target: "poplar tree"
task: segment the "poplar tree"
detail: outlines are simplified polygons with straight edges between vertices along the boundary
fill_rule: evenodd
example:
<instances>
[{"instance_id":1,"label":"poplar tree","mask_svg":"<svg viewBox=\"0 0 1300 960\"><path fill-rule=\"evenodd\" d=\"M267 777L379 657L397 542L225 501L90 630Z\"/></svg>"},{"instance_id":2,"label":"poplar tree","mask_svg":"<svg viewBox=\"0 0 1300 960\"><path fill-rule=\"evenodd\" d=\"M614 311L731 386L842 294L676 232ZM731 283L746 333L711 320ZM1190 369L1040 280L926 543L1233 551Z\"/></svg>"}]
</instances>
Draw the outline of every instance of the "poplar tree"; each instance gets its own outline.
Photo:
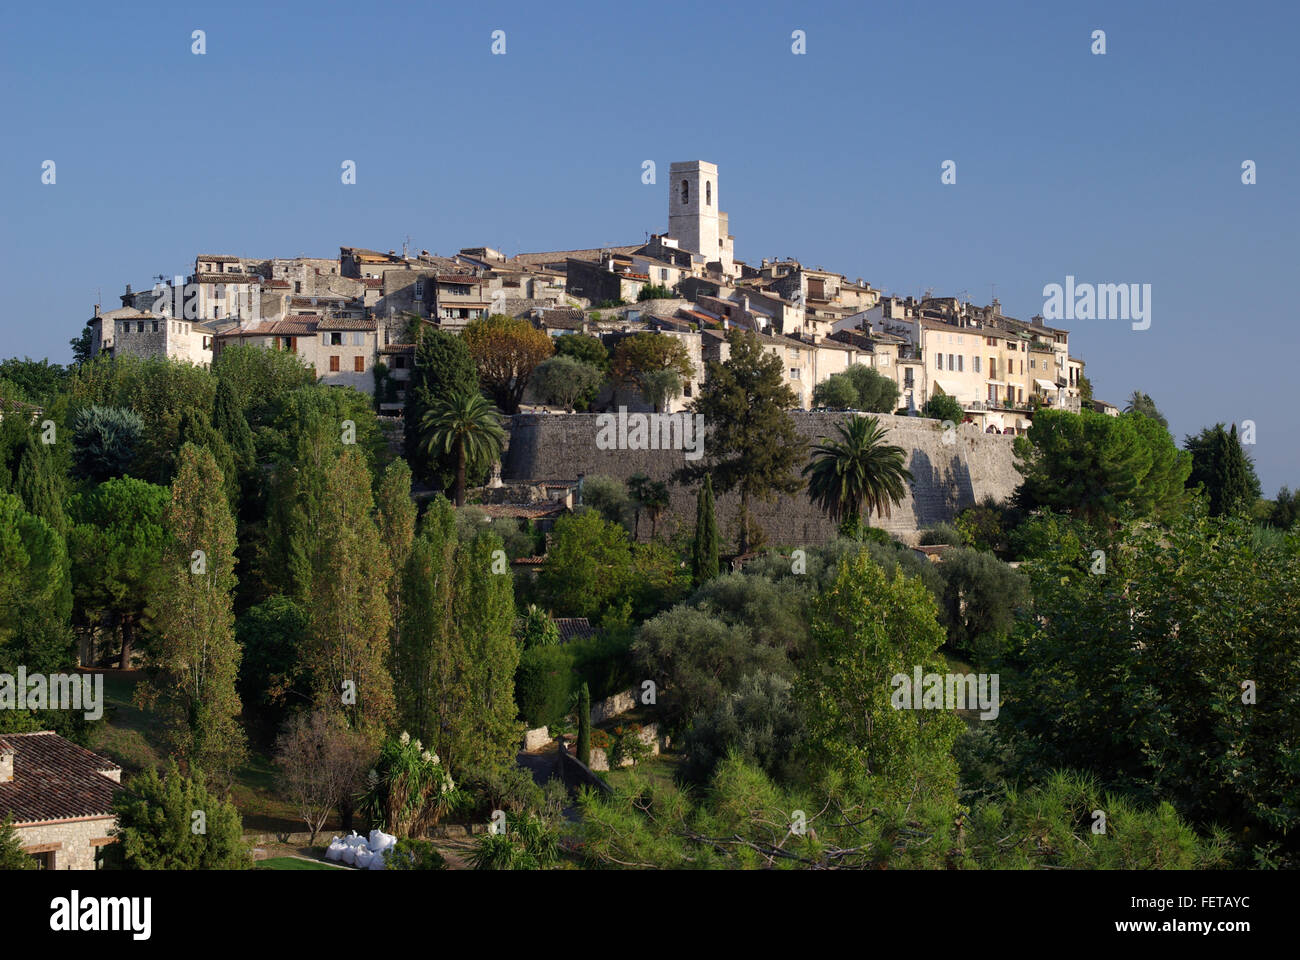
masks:
<instances>
[{"instance_id":1,"label":"poplar tree","mask_svg":"<svg viewBox=\"0 0 1300 960\"><path fill-rule=\"evenodd\" d=\"M373 515L370 472L360 452L350 447L326 469L321 493L320 524L312 532L316 547L309 592L309 629L304 654L316 685L317 706L342 710L352 729L380 730L394 718L393 681L386 665L391 621L387 592L392 569Z\"/></svg>"},{"instance_id":2,"label":"poplar tree","mask_svg":"<svg viewBox=\"0 0 1300 960\"><path fill-rule=\"evenodd\" d=\"M692 553L692 565L694 577L697 585L717 576L719 571L718 534L714 512L714 500L711 477L706 475L702 486L697 496L697 514Z\"/></svg>"},{"instance_id":3,"label":"poplar tree","mask_svg":"<svg viewBox=\"0 0 1300 960\"><path fill-rule=\"evenodd\" d=\"M416 506L410 495L412 478L409 466L400 457L388 466L380 480L377 492L376 516L381 542L387 555L392 573L387 592L391 616L390 643L395 643L402 619L403 574L414 539L416 514Z\"/></svg>"},{"instance_id":4,"label":"poplar tree","mask_svg":"<svg viewBox=\"0 0 1300 960\"><path fill-rule=\"evenodd\" d=\"M460 639L452 634L452 576L456 547L454 515L447 501L440 497L430 507L412 544L402 575L402 605L398 641L391 656L401 726L450 761L452 747L448 734L459 715L466 709L464 688L458 684L463 668Z\"/></svg>"},{"instance_id":5,"label":"poplar tree","mask_svg":"<svg viewBox=\"0 0 1300 960\"><path fill-rule=\"evenodd\" d=\"M482 530L466 541L457 540L454 512L445 498L438 498L426 514L411 549L403 578L402 625L392 659L402 722L454 768L506 766L511 762L521 730L514 698L514 678L521 652L512 632L515 616L512 582L499 536Z\"/></svg>"},{"instance_id":6,"label":"poplar tree","mask_svg":"<svg viewBox=\"0 0 1300 960\"><path fill-rule=\"evenodd\" d=\"M171 738L178 752L190 765L224 781L243 759L246 739L238 721L241 705L236 686L242 652L234 636L233 594L235 587L235 522L222 491L222 476L211 451L186 443L181 449L170 501L164 511L164 522L171 539L163 558L165 586L155 600L155 627L158 638L150 659L151 676L142 693L142 701L160 701L171 724Z\"/></svg>"}]
</instances>

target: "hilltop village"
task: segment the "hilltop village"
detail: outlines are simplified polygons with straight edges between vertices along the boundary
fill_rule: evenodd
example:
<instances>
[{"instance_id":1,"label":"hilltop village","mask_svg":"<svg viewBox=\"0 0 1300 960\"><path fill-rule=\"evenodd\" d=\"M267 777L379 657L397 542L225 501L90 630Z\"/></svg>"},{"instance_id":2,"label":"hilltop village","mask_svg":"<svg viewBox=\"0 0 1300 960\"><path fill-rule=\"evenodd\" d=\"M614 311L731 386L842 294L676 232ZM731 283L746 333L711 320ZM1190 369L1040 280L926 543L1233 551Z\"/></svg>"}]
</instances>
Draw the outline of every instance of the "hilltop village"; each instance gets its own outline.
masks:
<instances>
[{"instance_id":1,"label":"hilltop village","mask_svg":"<svg viewBox=\"0 0 1300 960\"><path fill-rule=\"evenodd\" d=\"M189 277L157 275L152 286L127 286L114 310L96 306L83 334L89 355L169 357L208 367L230 344L245 344L292 352L313 368L323 384L354 387L374 397L380 415L402 415L420 326L458 333L475 321L501 315L524 320L554 339L577 333L598 337L610 350L620 339L646 332L680 340L690 363L673 384L648 399L641 383L609 384L586 408L685 410L707 377L708 363L727 359L729 328L755 332L764 350L777 356L798 409L845 408L835 391L817 389L853 367L869 367L896 385L898 414L918 415L934 397L950 397L960 405L961 419L985 433L1019 435L1027 430L1035 410L1046 407L1077 412L1085 405L1113 415L1117 407L1092 399L1082 360L1071 353L1068 330L1048 326L1040 315L1025 321L1004 315L997 299L982 307L954 296L895 297L864 280L790 259L764 259L756 265L736 259L727 213L721 212L718 166L691 160L670 165L667 228L644 243L507 255L489 247L466 247L450 255L341 246L337 258L259 258L200 254ZM565 409L532 383L521 398L524 412Z\"/></svg>"}]
</instances>

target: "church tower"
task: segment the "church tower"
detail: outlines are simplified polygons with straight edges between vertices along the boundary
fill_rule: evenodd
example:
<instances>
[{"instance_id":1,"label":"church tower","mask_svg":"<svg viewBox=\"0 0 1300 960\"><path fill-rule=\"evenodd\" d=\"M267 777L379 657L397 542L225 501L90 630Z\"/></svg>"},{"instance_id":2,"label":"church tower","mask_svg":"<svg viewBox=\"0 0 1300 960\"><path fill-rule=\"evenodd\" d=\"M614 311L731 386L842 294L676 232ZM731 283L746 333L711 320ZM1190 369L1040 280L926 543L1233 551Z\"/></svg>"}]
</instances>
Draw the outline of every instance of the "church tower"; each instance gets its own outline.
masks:
<instances>
[{"instance_id":1,"label":"church tower","mask_svg":"<svg viewBox=\"0 0 1300 960\"><path fill-rule=\"evenodd\" d=\"M668 236L676 239L682 248L700 254L706 263L721 262L723 274L730 275L734 272L733 238L728 235L728 217L719 211L718 170L715 164L703 161L672 162L670 168Z\"/></svg>"},{"instance_id":2,"label":"church tower","mask_svg":"<svg viewBox=\"0 0 1300 960\"><path fill-rule=\"evenodd\" d=\"M702 161L672 162L670 170L669 211L669 235L678 240L683 248L703 255L706 261L720 259L717 165Z\"/></svg>"}]
</instances>

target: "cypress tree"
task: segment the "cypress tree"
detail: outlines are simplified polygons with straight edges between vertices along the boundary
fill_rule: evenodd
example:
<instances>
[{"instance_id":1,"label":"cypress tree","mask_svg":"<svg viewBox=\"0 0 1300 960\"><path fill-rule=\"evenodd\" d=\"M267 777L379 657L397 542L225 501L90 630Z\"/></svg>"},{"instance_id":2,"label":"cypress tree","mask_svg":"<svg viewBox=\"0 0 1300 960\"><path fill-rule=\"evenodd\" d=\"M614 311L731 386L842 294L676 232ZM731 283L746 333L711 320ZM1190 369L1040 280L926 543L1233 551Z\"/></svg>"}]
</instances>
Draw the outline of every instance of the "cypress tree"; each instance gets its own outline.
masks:
<instances>
[{"instance_id":1,"label":"cypress tree","mask_svg":"<svg viewBox=\"0 0 1300 960\"><path fill-rule=\"evenodd\" d=\"M719 566L718 534L714 513L714 500L711 476L706 475L701 489L697 496L697 515L692 554L693 573L697 584L702 583L718 575Z\"/></svg>"},{"instance_id":2,"label":"cypress tree","mask_svg":"<svg viewBox=\"0 0 1300 960\"><path fill-rule=\"evenodd\" d=\"M1239 513L1249 505L1250 492L1245 455L1240 444L1235 424L1233 424L1223 443L1221 464L1219 472L1222 478L1222 484L1218 494L1219 508L1218 515Z\"/></svg>"},{"instance_id":3,"label":"cypress tree","mask_svg":"<svg viewBox=\"0 0 1300 960\"><path fill-rule=\"evenodd\" d=\"M406 408L404 413L406 458L416 478L425 482L441 477L444 487L450 487L455 468L454 455L432 456L420 448L420 427L425 413L437 404L455 395L479 393L479 379L473 359L467 346L460 336L443 331L422 331L417 347L414 366L408 386ZM476 476L491 465L471 462L468 466L470 474Z\"/></svg>"},{"instance_id":4,"label":"cypress tree","mask_svg":"<svg viewBox=\"0 0 1300 960\"><path fill-rule=\"evenodd\" d=\"M232 454L242 484L255 465L255 451L252 432L231 384L226 378L220 378L217 385L212 418L213 426L224 439Z\"/></svg>"},{"instance_id":5,"label":"cypress tree","mask_svg":"<svg viewBox=\"0 0 1300 960\"><path fill-rule=\"evenodd\" d=\"M49 446L39 441L34 434L28 436L18 467L16 490L28 512L43 519L62 536L67 535L67 522L63 507L64 491L63 477L57 471Z\"/></svg>"},{"instance_id":6,"label":"cypress tree","mask_svg":"<svg viewBox=\"0 0 1300 960\"><path fill-rule=\"evenodd\" d=\"M580 762L587 766L590 766L590 741L591 737L590 720L590 696L588 684L584 681L579 692L578 719L577 755Z\"/></svg>"}]
</instances>

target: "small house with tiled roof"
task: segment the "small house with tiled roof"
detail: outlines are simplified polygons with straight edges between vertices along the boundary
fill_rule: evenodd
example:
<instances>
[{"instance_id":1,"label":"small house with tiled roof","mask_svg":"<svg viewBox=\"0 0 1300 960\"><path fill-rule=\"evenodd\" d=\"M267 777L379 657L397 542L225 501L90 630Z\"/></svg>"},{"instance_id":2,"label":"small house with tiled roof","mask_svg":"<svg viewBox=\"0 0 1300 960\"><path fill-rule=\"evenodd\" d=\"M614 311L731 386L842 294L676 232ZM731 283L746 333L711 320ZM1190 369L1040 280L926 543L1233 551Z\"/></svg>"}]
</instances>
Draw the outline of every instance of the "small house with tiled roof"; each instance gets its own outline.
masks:
<instances>
[{"instance_id":1,"label":"small house with tiled roof","mask_svg":"<svg viewBox=\"0 0 1300 960\"><path fill-rule=\"evenodd\" d=\"M120 788L121 768L114 762L85 749L51 731L0 735L0 821L10 819L23 851L38 860L42 868L64 870L95 869L98 849L113 841L110 835L116 821L111 805Z\"/></svg>"}]
</instances>

